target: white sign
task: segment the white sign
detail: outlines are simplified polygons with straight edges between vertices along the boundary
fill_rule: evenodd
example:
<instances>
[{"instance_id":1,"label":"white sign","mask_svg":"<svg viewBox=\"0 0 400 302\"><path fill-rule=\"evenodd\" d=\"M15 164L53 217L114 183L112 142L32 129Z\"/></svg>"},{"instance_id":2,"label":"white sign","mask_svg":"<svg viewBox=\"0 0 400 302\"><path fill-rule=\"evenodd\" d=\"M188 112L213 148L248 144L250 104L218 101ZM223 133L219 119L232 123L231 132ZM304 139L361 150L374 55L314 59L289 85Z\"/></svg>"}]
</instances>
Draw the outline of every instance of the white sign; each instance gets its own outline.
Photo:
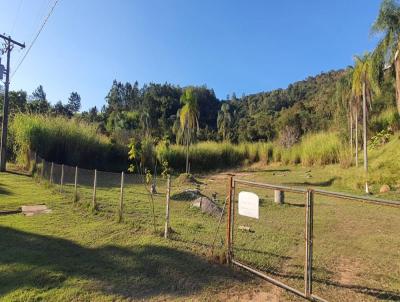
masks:
<instances>
[{"instance_id":1,"label":"white sign","mask_svg":"<svg viewBox=\"0 0 400 302\"><path fill-rule=\"evenodd\" d=\"M246 216L254 218L259 219L259 198L255 193L243 191L239 193L238 210L239 215Z\"/></svg>"}]
</instances>

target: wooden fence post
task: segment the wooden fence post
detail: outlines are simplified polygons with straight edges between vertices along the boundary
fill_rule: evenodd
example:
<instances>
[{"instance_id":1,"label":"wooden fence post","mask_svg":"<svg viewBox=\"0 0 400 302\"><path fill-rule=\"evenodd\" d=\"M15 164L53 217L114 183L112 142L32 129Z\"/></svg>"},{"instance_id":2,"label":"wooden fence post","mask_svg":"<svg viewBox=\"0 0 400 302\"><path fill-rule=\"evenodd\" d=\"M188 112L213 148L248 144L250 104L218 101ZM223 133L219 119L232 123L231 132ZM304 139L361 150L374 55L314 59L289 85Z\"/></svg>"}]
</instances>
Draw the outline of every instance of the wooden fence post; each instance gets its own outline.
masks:
<instances>
[{"instance_id":1,"label":"wooden fence post","mask_svg":"<svg viewBox=\"0 0 400 302\"><path fill-rule=\"evenodd\" d=\"M169 220L170 202L170 175L168 175L167 178L167 185L166 202L166 210L165 225L164 236L167 240L168 236L169 228Z\"/></svg>"},{"instance_id":2,"label":"wooden fence post","mask_svg":"<svg viewBox=\"0 0 400 302\"><path fill-rule=\"evenodd\" d=\"M62 194L63 190L64 176L64 165L63 163L61 167L61 171L60 186L60 191Z\"/></svg>"},{"instance_id":3,"label":"wooden fence post","mask_svg":"<svg viewBox=\"0 0 400 302\"><path fill-rule=\"evenodd\" d=\"M120 195L119 212L119 217L118 222L122 222L123 218L123 206L124 188L124 172L121 172L121 180Z\"/></svg>"},{"instance_id":4,"label":"wooden fence post","mask_svg":"<svg viewBox=\"0 0 400 302\"><path fill-rule=\"evenodd\" d=\"M314 191L309 189L307 192L306 211L306 233L305 231L306 239L306 253L304 278L305 282L305 293L306 297L311 297L312 293L312 270L313 264L312 266L313 254L313 223L314 201Z\"/></svg>"},{"instance_id":5,"label":"wooden fence post","mask_svg":"<svg viewBox=\"0 0 400 302\"><path fill-rule=\"evenodd\" d=\"M32 176L34 176L36 172L37 168L37 152L35 152L34 155L34 162L32 170Z\"/></svg>"},{"instance_id":6,"label":"wooden fence post","mask_svg":"<svg viewBox=\"0 0 400 302\"><path fill-rule=\"evenodd\" d=\"M93 190L92 207L93 210L96 210L97 206L96 201L96 194L97 178L97 169L95 169L94 172L94 179Z\"/></svg>"},{"instance_id":7,"label":"wooden fence post","mask_svg":"<svg viewBox=\"0 0 400 302\"><path fill-rule=\"evenodd\" d=\"M53 176L54 164L52 161L51 165L50 174L50 179L49 180L51 185L53 182Z\"/></svg>"},{"instance_id":8,"label":"wooden fence post","mask_svg":"<svg viewBox=\"0 0 400 302\"><path fill-rule=\"evenodd\" d=\"M228 189L227 212L228 216L227 223L226 235L227 251L227 263L230 264L231 262L231 249L232 241L231 243L232 236L231 238L232 230L232 212L233 182L233 178L231 175L228 179Z\"/></svg>"},{"instance_id":9,"label":"wooden fence post","mask_svg":"<svg viewBox=\"0 0 400 302\"><path fill-rule=\"evenodd\" d=\"M44 175L45 162L43 158L41 161L41 181L43 181Z\"/></svg>"},{"instance_id":10,"label":"wooden fence post","mask_svg":"<svg viewBox=\"0 0 400 302\"><path fill-rule=\"evenodd\" d=\"M78 166L75 167L75 172L74 187L74 202L75 204L78 200L77 192L78 176Z\"/></svg>"},{"instance_id":11,"label":"wooden fence post","mask_svg":"<svg viewBox=\"0 0 400 302\"><path fill-rule=\"evenodd\" d=\"M284 191L280 190L274 190L274 202L277 204L283 204L284 202Z\"/></svg>"}]
</instances>

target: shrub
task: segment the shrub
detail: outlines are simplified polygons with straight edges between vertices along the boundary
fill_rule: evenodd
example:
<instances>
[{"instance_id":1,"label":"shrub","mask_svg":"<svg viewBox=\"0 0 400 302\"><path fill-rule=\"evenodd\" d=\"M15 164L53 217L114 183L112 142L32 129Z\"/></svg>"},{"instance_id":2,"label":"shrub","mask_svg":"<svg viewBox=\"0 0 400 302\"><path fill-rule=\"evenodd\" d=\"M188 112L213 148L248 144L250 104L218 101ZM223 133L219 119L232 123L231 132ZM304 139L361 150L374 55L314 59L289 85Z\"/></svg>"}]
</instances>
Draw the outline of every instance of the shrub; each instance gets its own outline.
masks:
<instances>
[{"instance_id":1,"label":"shrub","mask_svg":"<svg viewBox=\"0 0 400 302\"><path fill-rule=\"evenodd\" d=\"M10 133L13 143L13 150L16 155L18 162L26 165L27 155L31 151L36 151L39 156L49 161L71 165L77 165L83 168L116 171L126 170L128 166L127 153L127 147L111 143L107 137L99 134L95 125L86 123L82 121L60 117L52 117L40 115L21 114L17 114L10 120Z\"/></svg>"},{"instance_id":2,"label":"shrub","mask_svg":"<svg viewBox=\"0 0 400 302\"><path fill-rule=\"evenodd\" d=\"M325 133L322 132L304 137L301 143L301 160L302 164L307 166L314 165L324 165L338 163L340 158L340 153L343 146L337 134L329 132Z\"/></svg>"}]
</instances>

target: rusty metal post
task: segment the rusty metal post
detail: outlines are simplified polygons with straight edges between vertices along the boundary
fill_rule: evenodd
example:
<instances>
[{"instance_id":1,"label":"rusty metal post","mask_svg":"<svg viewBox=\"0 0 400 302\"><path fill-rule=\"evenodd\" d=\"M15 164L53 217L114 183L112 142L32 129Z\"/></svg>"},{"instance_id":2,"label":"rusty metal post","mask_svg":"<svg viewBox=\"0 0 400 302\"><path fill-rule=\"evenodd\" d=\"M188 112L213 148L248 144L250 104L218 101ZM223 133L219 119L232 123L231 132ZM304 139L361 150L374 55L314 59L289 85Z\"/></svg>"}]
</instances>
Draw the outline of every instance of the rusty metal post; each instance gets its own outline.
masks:
<instances>
[{"instance_id":1,"label":"rusty metal post","mask_svg":"<svg viewBox=\"0 0 400 302\"><path fill-rule=\"evenodd\" d=\"M233 178L231 175L228 179L228 183L227 210L227 216L228 214L227 221L226 235L227 255L227 263L230 264L231 262L231 249L232 241L231 243L232 236L231 238L232 230L232 206L233 186Z\"/></svg>"},{"instance_id":2,"label":"rusty metal post","mask_svg":"<svg viewBox=\"0 0 400 302\"><path fill-rule=\"evenodd\" d=\"M313 249L313 222L314 200L314 192L310 188L307 192L307 197L305 210L306 212L306 221L305 240L306 245L305 266L304 278L305 282L305 293L306 297L311 297L312 293L312 271Z\"/></svg>"}]
</instances>

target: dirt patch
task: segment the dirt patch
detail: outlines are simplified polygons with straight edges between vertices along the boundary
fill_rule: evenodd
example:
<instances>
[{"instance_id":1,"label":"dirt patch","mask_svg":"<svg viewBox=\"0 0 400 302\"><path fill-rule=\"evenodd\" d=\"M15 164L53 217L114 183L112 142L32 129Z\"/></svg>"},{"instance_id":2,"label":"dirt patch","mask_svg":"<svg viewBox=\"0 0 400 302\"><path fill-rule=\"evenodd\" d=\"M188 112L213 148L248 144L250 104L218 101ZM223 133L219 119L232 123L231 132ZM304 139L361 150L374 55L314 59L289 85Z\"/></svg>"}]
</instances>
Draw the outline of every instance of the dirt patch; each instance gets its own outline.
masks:
<instances>
[{"instance_id":1,"label":"dirt patch","mask_svg":"<svg viewBox=\"0 0 400 302\"><path fill-rule=\"evenodd\" d=\"M357 283L358 279L357 273L359 265L358 261L345 258L341 257L339 261L337 268L339 275L338 274L338 279L339 283L346 285L351 285Z\"/></svg>"},{"instance_id":2,"label":"dirt patch","mask_svg":"<svg viewBox=\"0 0 400 302\"><path fill-rule=\"evenodd\" d=\"M32 216L45 213L50 213L52 209L48 209L46 205L32 205L30 206L23 206L21 207L22 213L26 216Z\"/></svg>"},{"instance_id":3,"label":"dirt patch","mask_svg":"<svg viewBox=\"0 0 400 302\"><path fill-rule=\"evenodd\" d=\"M177 177L175 182L178 184L183 185L199 185L203 183L201 182L195 178L192 174L182 173L184 174L181 174Z\"/></svg>"}]
</instances>

